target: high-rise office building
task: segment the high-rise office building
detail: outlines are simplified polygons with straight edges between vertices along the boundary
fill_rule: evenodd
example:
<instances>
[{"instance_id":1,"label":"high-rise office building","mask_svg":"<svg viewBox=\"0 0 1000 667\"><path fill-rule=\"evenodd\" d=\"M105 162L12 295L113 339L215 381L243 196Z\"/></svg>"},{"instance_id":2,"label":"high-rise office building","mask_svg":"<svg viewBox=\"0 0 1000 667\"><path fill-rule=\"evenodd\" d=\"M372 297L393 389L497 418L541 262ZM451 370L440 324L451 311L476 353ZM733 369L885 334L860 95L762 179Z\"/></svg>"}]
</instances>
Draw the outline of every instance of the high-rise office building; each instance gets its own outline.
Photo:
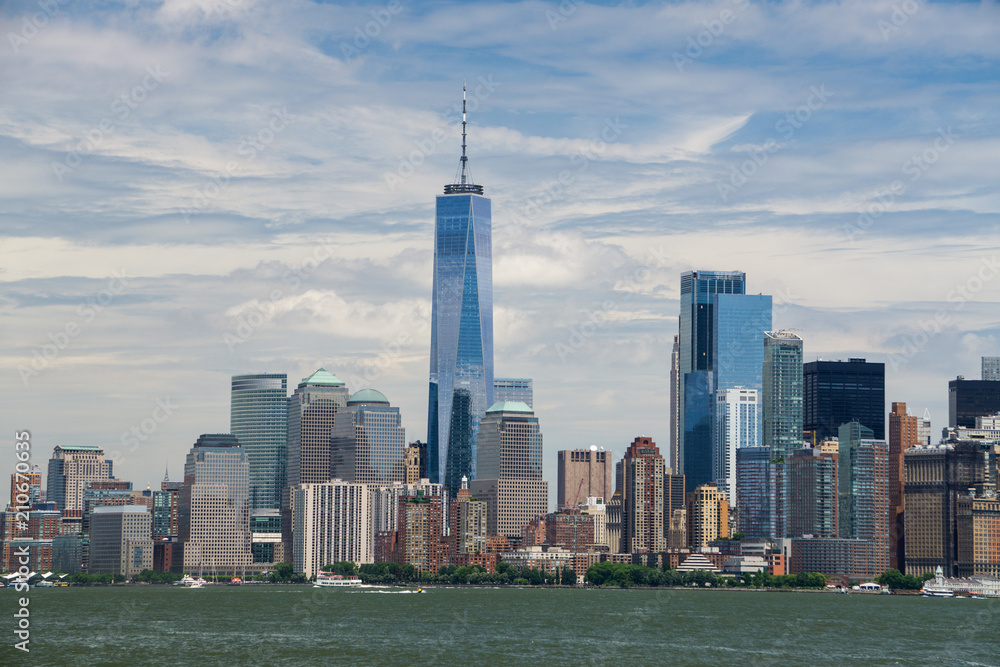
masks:
<instances>
[{"instance_id":1,"label":"high-rise office building","mask_svg":"<svg viewBox=\"0 0 1000 667\"><path fill-rule=\"evenodd\" d=\"M323 566L343 561L350 561L361 564L373 562L374 552L373 520L369 487L365 484L333 480L323 483L307 483L298 485L292 490L294 511L292 532L294 537L293 556L294 571L313 577Z\"/></svg>"},{"instance_id":2,"label":"high-rise office building","mask_svg":"<svg viewBox=\"0 0 1000 667\"><path fill-rule=\"evenodd\" d=\"M981 371L981 380L986 381L1000 381L1000 356L983 356L981 362L982 366Z\"/></svg>"},{"instance_id":3,"label":"high-rise office building","mask_svg":"<svg viewBox=\"0 0 1000 667\"><path fill-rule=\"evenodd\" d=\"M461 488L452 503L449 518L451 525L451 534L454 544L453 555L459 555L485 553L487 537L487 506L485 501L473 497L468 487L468 480L463 480Z\"/></svg>"},{"instance_id":4,"label":"high-rise office building","mask_svg":"<svg viewBox=\"0 0 1000 667\"><path fill-rule=\"evenodd\" d=\"M279 509L281 505L281 492L285 483L286 471L288 403L287 398L287 376L283 374L250 374L233 376L231 380L231 402L230 431L238 440L246 452L250 468L250 509Z\"/></svg>"},{"instance_id":5,"label":"high-rise office building","mask_svg":"<svg viewBox=\"0 0 1000 667\"><path fill-rule=\"evenodd\" d=\"M765 332L764 341L762 408L763 437L762 444L770 449L773 459L789 458L794 451L803 445L803 341L798 335L787 331Z\"/></svg>"},{"instance_id":6,"label":"high-rise office building","mask_svg":"<svg viewBox=\"0 0 1000 667\"><path fill-rule=\"evenodd\" d=\"M548 512L548 482L542 480L542 437L538 419L527 405L519 402L508 402L494 404L486 413L482 421L477 458L478 478L469 483L473 495L486 501L489 535L521 536L522 528L532 519Z\"/></svg>"},{"instance_id":7,"label":"high-rise office building","mask_svg":"<svg viewBox=\"0 0 1000 667\"><path fill-rule=\"evenodd\" d=\"M287 475L287 487L293 487L303 483L320 483L330 480L330 460L331 436L338 411L346 406L349 392L343 381L321 368L301 382L288 400Z\"/></svg>"},{"instance_id":8,"label":"high-rise office building","mask_svg":"<svg viewBox=\"0 0 1000 667\"><path fill-rule=\"evenodd\" d=\"M133 498L132 482L115 479L110 480L99 480L86 483L83 490L82 515L82 531L85 535L90 533L90 522L92 513L95 508L103 506L120 506L138 504Z\"/></svg>"},{"instance_id":9,"label":"high-rise office building","mask_svg":"<svg viewBox=\"0 0 1000 667\"><path fill-rule=\"evenodd\" d=\"M665 462L654 441L648 437L641 436L634 439L626 451L621 462L621 482L618 490L621 494L622 504L621 535L621 553L656 552L666 550L665 528L670 522L664 518L664 480L666 473Z\"/></svg>"},{"instance_id":10,"label":"high-rise office building","mask_svg":"<svg viewBox=\"0 0 1000 667\"><path fill-rule=\"evenodd\" d=\"M204 571L241 572L250 562L249 507L249 465L246 453L232 434L208 434L200 436L187 455L184 470L184 481L179 494L179 523L178 527L179 557L175 556L174 569L189 573Z\"/></svg>"},{"instance_id":11,"label":"high-rise office building","mask_svg":"<svg viewBox=\"0 0 1000 667\"><path fill-rule=\"evenodd\" d=\"M93 573L103 573L122 574L129 578L153 567L153 541L151 537L151 516L147 507L135 505L122 505L120 506L102 506L94 509L92 518L89 545L89 571Z\"/></svg>"},{"instance_id":12,"label":"high-rise office building","mask_svg":"<svg viewBox=\"0 0 1000 667\"><path fill-rule=\"evenodd\" d=\"M407 446L404 457L405 479L406 483L414 483L423 478L427 478L426 469L426 444L419 441L415 441Z\"/></svg>"},{"instance_id":13,"label":"high-rise office building","mask_svg":"<svg viewBox=\"0 0 1000 667\"><path fill-rule=\"evenodd\" d=\"M966 380L963 376L959 376L954 380L949 381L949 427L963 426L974 429L976 417L986 417L1000 413L1000 381L977 380Z\"/></svg>"},{"instance_id":14,"label":"high-rise office building","mask_svg":"<svg viewBox=\"0 0 1000 667\"><path fill-rule=\"evenodd\" d=\"M46 502L55 502L59 511L74 510L82 510L83 490L89 481L109 480L113 478L113 462L105 458L104 450L95 446L56 446L48 465Z\"/></svg>"},{"instance_id":15,"label":"high-rise office building","mask_svg":"<svg viewBox=\"0 0 1000 667\"><path fill-rule=\"evenodd\" d=\"M161 490L153 492L152 528L154 539L162 540L178 536L179 495L182 482L172 482L165 478L161 483Z\"/></svg>"},{"instance_id":16,"label":"high-rise office building","mask_svg":"<svg viewBox=\"0 0 1000 667\"><path fill-rule=\"evenodd\" d=\"M838 491L839 537L866 540L870 546L874 571L881 572L889 568L889 447L886 441L872 438L872 430L855 421L843 425L839 428Z\"/></svg>"},{"instance_id":17,"label":"high-rise office building","mask_svg":"<svg viewBox=\"0 0 1000 667\"><path fill-rule=\"evenodd\" d=\"M825 453L821 450L809 447L796 450L787 464L789 484L787 535L791 537L800 537L808 535L820 538L832 538L838 536L838 516L837 471L838 453Z\"/></svg>"},{"instance_id":18,"label":"high-rise office building","mask_svg":"<svg viewBox=\"0 0 1000 667\"><path fill-rule=\"evenodd\" d=\"M671 353L669 381L670 385L669 426L670 434L669 447L670 457L669 464L673 470L680 471L679 454L680 439L679 428L680 375L679 368L679 334L674 334Z\"/></svg>"},{"instance_id":19,"label":"high-rise office building","mask_svg":"<svg viewBox=\"0 0 1000 667\"><path fill-rule=\"evenodd\" d=\"M889 567L904 572L905 562L905 526L904 455L912 447L930 443L921 443L919 433L917 417L908 414L906 403L893 402L889 416L889 499L890 510Z\"/></svg>"},{"instance_id":20,"label":"high-rise office building","mask_svg":"<svg viewBox=\"0 0 1000 667\"><path fill-rule=\"evenodd\" d=\"M698 486L693 492L687 494L686 509L688 546L694 549L706 548L712 541L729 538L729 502L725 492L721 490L713 483Z\"/></svg>"},{"instance_id":21,"label":"high-rise office building","mask_svg":"<svg viewBox=\"0 0 1000 667\"><path fill-rule=\"evenodd\" d=\"M745 294L745 276L744 272L688 271L681 275L681 301L677 355L678 399L672 407L678 433L677 460L672 460L671 464L676 473L686 475L691 490L692 473L688 468L686 443L689 431L700 433L699 428L705 431L698 443L692 443L692 456L711 459L711 403L714 398L714 388L705 375L690 381L699 383L703 391L689 390L687 374L711 372L714 368L714 296L718 294ZM701 400L706 407L692 407L691 416L699 421L705 419L704 426L688 424L687 405L689 396L695 400ZM712 465L708 462L703 473L697 473L698 483L709 481Z\"/></svg>"},{"instance_id":22,"label":"high-rise office building","mask_svg":"<svg viewBox=\"0 0 1000 667\"><path fill-rule=\"evenodd\" d=\"M476 478L476 451L480 422L486 409L494 403L491 200L483 196L483 187L474 183L468 170L466 151L466 123L463 99L463 139L460 182L447 185L436 200L428 420L428 470L432 481L443 483L453 495L458 491L462 477Z\"/></svg>"},{"instance_id":23,"label":"high-rise office building","mask_svg":"<svg viewBox=\"0 0 1000 667\"><path fill-rule=\"evenodd\" d=\"M736 387L761 391L763 387L763 348L761 341L764 333L772 329L772 299L771 295L718 294L714 296L713 331L713 375L715 392ZM760 418L758 414L757 439L753 446L761 445Z\"/></svg>"},{"instance_id":24,"label":"high-rise office building","mask_svg":"<svg viewBox=\"0 0 1000 667\"><path fill-rule=\"evenodd\" d=\"M42 488L42 474L39 466L34 465L29 473L11 473L11 489L9 507L20 507L29 508L40 501Z\"/></svg>"},{"instance_id":25,"label":"high-rise office building","mask_svg":"<svg viewBox=\"0 0 1000 667\"><path fill-rule=\"evenodd\" d=\"M815 432L815 443L836 436L840 425L853 421L857 421L872 430L875 439L885 439L885 363L868 362L862 358L852 358L847 361L816 361L805 363L803 369L804 417L804 431Z\"/></svg>"},{"instance_id":26,"label":"high-rise office building","mask_svg":"<svg viewBox=\"0 0 1000 667\"><path fill-rule=\"evenodd\" d=\"M737 480L738 530L748 537L771 539L783 539L787 533L786 510L786 499L789 491L786 470L787 462L773 457L769 447L754 447L737 450Z\"/></svg>"},{"instance_id":27,"label":"high-rise office building","mask_svg":"<svg viewBox=\"0 0 1000 667\"><path fill-rule=\"evenodd\" d=\"M760 441L758 430L759 422L759 395L757 390L740 387L717 389L716 395L715 418L716 422L714 431L715 445L713 460L713 470L714 482L720 491L725 493L731 505L736 506L736 453L738 449L758 446Z\"/></svg>"},{"instance_id":28,"label":"high-rise office building","mask_svg":"<svg viewBox=\"0 0 1000 667\"><path fill-rule=\"evenodd\" d=\"M715 395L713 371L698 371L685 373L683 385L684 428L681 457L688 491L713 480L714 449L713 434L715 429L713 424Z\"/></svg>"},{"instance_id":29,"label":"high-rise office building","mask_svg":"<svg viewBox=\"0 0 1000 667\"><path fill-rule=\"evenodd\" d=\"M399 408L390 406L389 402L383 394L373 389L364 389L355 393L337 413L331 439L330 478L338 478L348 482L363 483L375 485L406 481L405 457L406 451L405 430L402 426Z\"/></svg>"},{"instance_id":30,"label":"high-rise office building","mask_svg":"<svg viewBox=\"0 0 1000 667\"><path fill-rule=\"evenodd\" d=\"M591 445L590 449L564 450L557 452L557 508L576 508L588 498L598 498L602 504L611 497L614 489L614 474L610 453Z\"/></svg>"},{"instance_id":31,"label":"high-rise office building","mask_svg":"<svg viewBox=\"0 0 1000 667\"><path fill-rule=\"evenodd\" d=\"M522 402L533 408L533 380L530 378L494 378L494 394L493 398L494 402Z\"/></svg>"},{"instance_id":32,"label":"high-rise office building","mask_svg":"<svg viewBox=\"0 0 1000 667\"><path fill-rule=\"evenodd\" d=\"M918 576L933 572L940 566L946 576L959 576L960 557L958 519L960 498L968 495L969 490L984 481L983 455L979 445L968 443L910 447L904 454L905 496L905 566L907 574Z\"/></svg>"}]
</instances>

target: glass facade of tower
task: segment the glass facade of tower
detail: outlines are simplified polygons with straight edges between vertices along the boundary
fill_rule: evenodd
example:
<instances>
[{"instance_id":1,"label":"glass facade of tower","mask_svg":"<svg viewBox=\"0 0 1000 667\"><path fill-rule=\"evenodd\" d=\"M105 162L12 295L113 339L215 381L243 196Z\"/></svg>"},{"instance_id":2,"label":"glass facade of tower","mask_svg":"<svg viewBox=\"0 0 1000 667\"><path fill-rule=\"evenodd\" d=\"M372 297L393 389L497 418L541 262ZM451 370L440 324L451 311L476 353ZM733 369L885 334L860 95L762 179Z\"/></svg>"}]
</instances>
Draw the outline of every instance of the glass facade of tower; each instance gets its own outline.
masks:
<instances>
[{"instance_id":1,"label":"glass facade of tower","mask_svg":"<svg viewBox=\"0 0 1000 667\"><path fill-rule=\"evenodd\" d=\"M522 402L533 408L533 382L531 378L494 378L494 394L493 398L494 402Z\"/></svg>"},{"instance_id":2,"label":"glass facade of tower","mask_svg":"<svg viewBox=\"0 0 1000 667\"><path fill-rule=\"evenodd\" d=\"M713 468L713 451L714 447L712 436L714 429L712 422L714 412L713 373L709 371L696 371L685 375L684 390L684 412L683 416L684 436L681 453L684 469L686 492L693 492L698 486L714 481Z\"/></svg>"},{"instance_id":3,"label":"glass facade of tower","mask_svg":"<svg viewBox=\"0 0 1000 667\"><path fill-rule=\"evenodd\" d=\"M802 447L803 439L803 340L793 332L766 332L764 341L762 408L763 416L763 445L769 448L773 459L789 459L794 451Z\"/></svg>"},{"instance_id":4,"label":"glass facade of tower","mask_svg":"<svg viewBox=\"0 0 1000 667\"><path fill-rule=\"evenodd\" d=\"M443 483L454 494L459 489L462 475L474 480L476 443L480 422L485 411L493 402L494 381L493 366L493 304L492 279L491 200L472 192L437 196L435 231L428 423L428 471L433 481Z\"/></svg>"},{"instance_id":5,"label":"glass facade of tower","mask_svg":"<svg viewBox=\"0 0 1000 667\"><path fill-rule=\"evenodd\" d=\"M741 295L717 294L714 300L715 309L713 327L713 354L716 392L735 387L740 387L762 391L763 387L762 368L763 364L763 348L761 343L764 332L772 329L772 297L768 295ZM758 414L757 439L753 446L760 446L760 419Z\"/></svg>"},{"instance_id":6,"label":"glass facade of tower","mask_svg":"<svg viewBox=\"0 0 1000 667\"><path fill-rule=\"evenodd\" d=\"M404 463L406 448L405 430L402 426L399 408L390 406L382 393L366 388L354 395L336 416L331 438L331 468L330 477L353 483L382 484L407 481Z\"/></svg>"},{"instance_id":7,"label":"glass facade of tower","mask_svg":"<svg viewBox=\"0 0 1000 667\"><path fill-rule=\"evenodd\" d=\"M288 413L287 400L287 376L282 374L233 375L231 389L231 432L239 441L246 453L250 468L250 509L280 509L282 487L285 481L286 446Z\"/></svg>"},{"instance_id":8,"label":"glass facade of tower","mask_svg":"<svg viewBox=\"0 0 1000 667\"><path fill-rule=\"evenodd\" d=\"M836 436L841 425L855 420L871 429L876 439L883 439L885 435L885 363L868 362L862 358L853 358L846 361L816 361L805 363L803 368L804 386L804 430L816 432L816 443Z\"/></svg>"}]
</instances>

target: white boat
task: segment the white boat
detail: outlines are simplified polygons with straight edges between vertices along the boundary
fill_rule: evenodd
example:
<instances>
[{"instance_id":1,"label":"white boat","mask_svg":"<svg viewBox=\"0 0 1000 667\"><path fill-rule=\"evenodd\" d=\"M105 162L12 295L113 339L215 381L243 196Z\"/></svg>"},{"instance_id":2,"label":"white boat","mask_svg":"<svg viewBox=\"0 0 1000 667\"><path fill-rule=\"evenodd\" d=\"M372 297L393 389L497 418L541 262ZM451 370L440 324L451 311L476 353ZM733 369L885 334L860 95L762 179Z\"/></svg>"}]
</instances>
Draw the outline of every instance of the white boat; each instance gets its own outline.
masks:
<instances>
[{"instance_id":1,"label":"white boat","mask_svg":"<svg viewBox=\"0 0 1000 667\"><path fill-rule=\"evenodd\" d=\"M921 595L928 597L955 597L953 588L945 583L942 567L938 566L935 573L935 577L933 581L929 580L926 582L921 590Z\"/></svg>"},{"instance_id":2,"label":"white boat","mask_svg":"<svg viewBox=\"0 0 1000 667\"><path fill-rule=\"evenodd\" d=\"M345 588L355 588L362 586L362 580L357 577L345 577L341 575L324 572L318 572L314 588L332 587Z\"/></svg>"}]
</instances>

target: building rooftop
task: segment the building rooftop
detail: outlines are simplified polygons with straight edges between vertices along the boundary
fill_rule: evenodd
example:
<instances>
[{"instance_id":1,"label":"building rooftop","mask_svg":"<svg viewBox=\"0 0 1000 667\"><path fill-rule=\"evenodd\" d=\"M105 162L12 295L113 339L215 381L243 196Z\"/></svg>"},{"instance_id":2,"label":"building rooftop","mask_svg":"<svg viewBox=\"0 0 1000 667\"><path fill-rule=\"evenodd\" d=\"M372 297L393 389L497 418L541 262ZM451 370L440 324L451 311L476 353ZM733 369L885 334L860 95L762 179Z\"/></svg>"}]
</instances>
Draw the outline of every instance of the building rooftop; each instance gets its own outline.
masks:
<instances>
[{"instance_id":1,"label":"building rooftop","mask_svg":"<svg viewBox=\"0 0 1000 667\"><path fill-rule=\"evenodd\" d=\"M485 412L488 413L507 412L516 413L533 413L533 409L523 402L513 401L498 401Z\"/></svg>"},{"instance_id":2,"label":"building rooftop","mask_svg":"<svg viewBox=\"0 0 1000 667\"><path fill-rule=\"evenodd\" d=\"M360 390L351 396L347 401L347 405L358 404L380 404L389 405L388 399L378 390L368 388Z\"/></svg>"},{"instance_id":3,"label":"building rooftop","mask_svg":"<svg viewBox=\"0 0 1000 667\"><path fill-rule=\"evenodd\" d=\"M63 451L94 451L98 452L103 451L103 447L88 445L58 445L54 448Z\"/></svg>"},{"instance_id":4,"label":"building rooftop","mask_svg":"<svg viewBox=\"0 0 1000 667\"><path fill-rule=\"evenodd\" d=\"M320 368L308 377L303 379L300 385L339 386L345 386L344 382L323 368Z\"/></svg>"},{"instance_id":5,"label":"building rooftop","mask_svg":"<svg viewBox=\"0 0 1000 667\"><path fill-rule=\"evenodd\" d=\"M95 507L91 513L98 514L135 513L148 513L148 508L144 505L125 505L121 506L101 506Z\"/></svg>"}]
</instances>

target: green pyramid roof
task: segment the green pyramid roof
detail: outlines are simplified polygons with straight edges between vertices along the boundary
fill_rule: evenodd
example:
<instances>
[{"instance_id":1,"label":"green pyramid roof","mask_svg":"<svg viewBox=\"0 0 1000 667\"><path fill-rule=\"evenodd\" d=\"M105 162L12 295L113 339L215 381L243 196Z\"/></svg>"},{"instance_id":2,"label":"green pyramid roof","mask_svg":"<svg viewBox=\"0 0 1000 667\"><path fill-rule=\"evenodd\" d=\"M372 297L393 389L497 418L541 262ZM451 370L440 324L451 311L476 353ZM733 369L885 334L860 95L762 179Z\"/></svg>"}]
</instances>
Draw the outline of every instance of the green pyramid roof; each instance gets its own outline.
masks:
<instances>
[{"instance_id":1,"label":"green pyramid roof","mask_svg":"<svg viewBox=\"0 0 1000 667\"><path fill-rule=\"evenodd\" d=\"M307 378L304 378L300 385L340 386L345 386L344 382L323 368L320 368Z\"/></svg>"},{"instance_id":2,"label":"green pyramid roof","mask_svg":"<svg viewBox=\"0 0 1000 667\"><path fill-rule=\"evenodd\" d=\"M511 401L498 401L485 412L489 413L502 412L527 413L533 413L533 409L523 402Z\"/></svg>"}]
</instances>

